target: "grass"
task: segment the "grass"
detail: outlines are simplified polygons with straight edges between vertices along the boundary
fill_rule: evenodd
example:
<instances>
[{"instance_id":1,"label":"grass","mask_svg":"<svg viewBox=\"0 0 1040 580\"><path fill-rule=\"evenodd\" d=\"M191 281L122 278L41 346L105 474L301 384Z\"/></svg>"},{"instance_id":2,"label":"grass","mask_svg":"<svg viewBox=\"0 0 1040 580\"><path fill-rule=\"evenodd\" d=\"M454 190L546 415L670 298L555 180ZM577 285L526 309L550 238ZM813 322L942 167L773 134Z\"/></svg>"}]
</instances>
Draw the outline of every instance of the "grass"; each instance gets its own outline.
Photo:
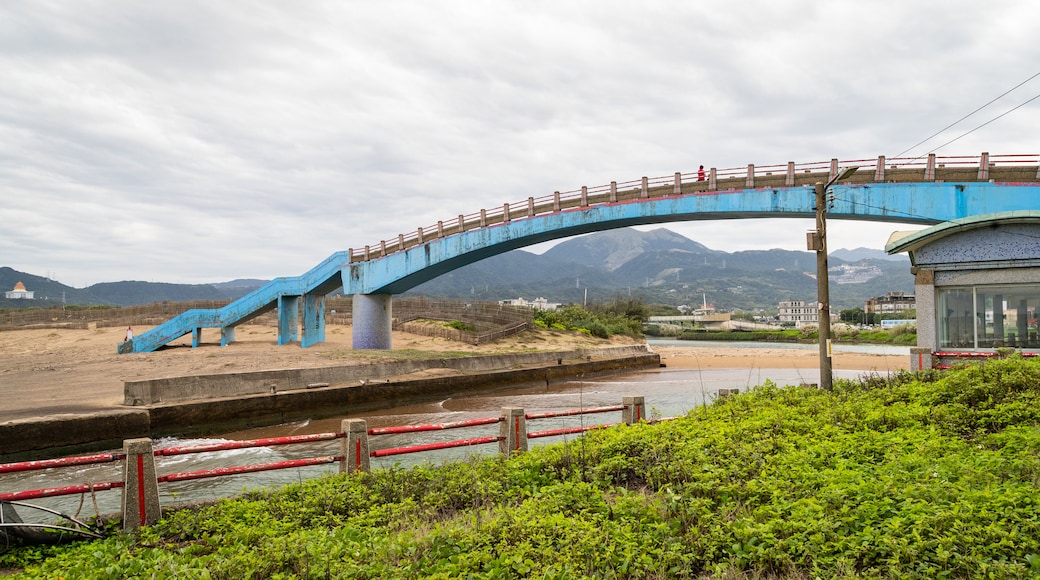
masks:
<instances>
[{"instance_id":1,"label":"grass","mask_svg":"<svg viewBox=\"0 0 1040 580\"><path fill-rule=\"evenodd\" d=\"M859 382L836 380L833 392L767 383L740 395L720 399L677 420L594 431L571 443L536 448L510 460L496 458L324 478L168 514L156 526L102 540L57 548L13 550L0 557L0 565L28 566L18 577L303 578L1028 578L1040 573L1040 364L1014 356L944 373L872 375Z\"/></svg>"}]
</instances>

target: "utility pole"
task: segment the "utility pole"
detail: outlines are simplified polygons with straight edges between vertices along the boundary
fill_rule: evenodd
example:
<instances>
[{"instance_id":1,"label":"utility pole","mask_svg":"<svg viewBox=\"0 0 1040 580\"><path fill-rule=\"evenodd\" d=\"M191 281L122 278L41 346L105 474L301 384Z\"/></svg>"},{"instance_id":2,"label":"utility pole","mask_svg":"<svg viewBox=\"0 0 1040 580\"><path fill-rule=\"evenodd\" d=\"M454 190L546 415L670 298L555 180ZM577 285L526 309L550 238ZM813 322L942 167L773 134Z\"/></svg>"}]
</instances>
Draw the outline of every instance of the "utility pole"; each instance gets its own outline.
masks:
<instances>
[{"instance_id":1,"label":"utility pole","mask_svg":"<svg viewBox=\"0 0 1040 580\"><path fill-rule=\"evenodd\" d=\"M847 178L857 171L859 167L850 167L831 178L826 184L819 182L815 184L816 218L816 231L808 233L808 250L815 250L817 254L818 316L819 353L820 359L820 388L829 392L833 389L831 348L828 260L826 236L826 220L827 192L830 187L839 181Z\"/></svg>"},{"instance_id":2,"label":"utility pole","mask_svg":"<svg viewBox=\"0 0 1040 580\"><path fill-rule=\"evenodd\" d=\"M828 260L826 238L826 185L819 182L815 184L816 210L816 235L817 273L818 297L818 323L820 370L820 388L827 391L832 390L832 369L830 347L830 318Z\"/></svg>"}]
</instances>

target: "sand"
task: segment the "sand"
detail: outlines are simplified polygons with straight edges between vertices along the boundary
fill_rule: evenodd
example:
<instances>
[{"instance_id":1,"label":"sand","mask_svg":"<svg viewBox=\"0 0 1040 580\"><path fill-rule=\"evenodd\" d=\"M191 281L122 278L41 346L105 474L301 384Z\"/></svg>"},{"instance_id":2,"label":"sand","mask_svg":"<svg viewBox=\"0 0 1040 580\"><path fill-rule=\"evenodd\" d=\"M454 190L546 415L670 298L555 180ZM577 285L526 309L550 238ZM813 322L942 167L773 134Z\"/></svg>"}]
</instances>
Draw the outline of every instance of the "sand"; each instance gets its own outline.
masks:
<instances>
[{"instance_id":1,"label":"sand","mask_svg":"<svg viewBox=\"0 0 1040 580\"><path fill-rule=\"evenodd\" d=\"M537 329L487 345L473 346L445 339L395 332L393 338L394 351L353 351L350 326L327 326L326 342L304 349L295 344L278 346L275 327L243 325L236 330L236 341L227 347L219 346L219 329L203 329L200 348L190 348L190 335L177 340L168 348L150 353L116 354L117 346L124 336L126 328L54 329L31 329L0 332L0 423L46 415L83 413L120 408L123 400L123 381L205 374L362 364L402 358L424 358L448 352L486 354L565 350L631 343L633 339L618 337L608 341L577 333ZM656 347L668 369L769 368L817 368L819 359L815 350ZM909 367L909 356L836 354L833 360L834 369L888 372Z\"/></svg>"}]
</instances>

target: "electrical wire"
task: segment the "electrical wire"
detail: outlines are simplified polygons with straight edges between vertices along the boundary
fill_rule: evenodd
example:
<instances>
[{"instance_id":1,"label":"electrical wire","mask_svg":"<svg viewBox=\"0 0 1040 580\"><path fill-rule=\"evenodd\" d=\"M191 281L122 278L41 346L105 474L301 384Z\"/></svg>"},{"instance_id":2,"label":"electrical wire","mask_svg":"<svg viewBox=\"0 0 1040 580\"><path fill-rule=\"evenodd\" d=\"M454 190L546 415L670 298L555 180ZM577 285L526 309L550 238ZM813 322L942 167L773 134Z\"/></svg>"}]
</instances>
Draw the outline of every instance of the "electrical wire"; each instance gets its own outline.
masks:
<instances>
[{"instance_id":1,"label":"electrical wire","mask_svg":"<svg viewBox=\"0 0 1040 580\"><path fill-rule=\"evenodd\" d=\"M927 153L932 153L944 147L993 122L1035 100L1040 97L1039 93L1019 105L984 123L937 147Z\"/></svg>"},{"instance_id":2,"label":"electrical wire","mask_svg":"<svg viewBox=\"0 0 1040 580\"><path fill-rule=\"evenodd\" d=\"M912 150L958 124L1007 95L1028 82L1040 75L1040 71L1020 83L1014 87L1005 92L961 118L944 128L940 130L923 140L910 147L896 155L897 158ZM948 143L938 148L940 148L950 143ZM976 128L981 128L981 126Z\"/></svg>"}]
</instances>

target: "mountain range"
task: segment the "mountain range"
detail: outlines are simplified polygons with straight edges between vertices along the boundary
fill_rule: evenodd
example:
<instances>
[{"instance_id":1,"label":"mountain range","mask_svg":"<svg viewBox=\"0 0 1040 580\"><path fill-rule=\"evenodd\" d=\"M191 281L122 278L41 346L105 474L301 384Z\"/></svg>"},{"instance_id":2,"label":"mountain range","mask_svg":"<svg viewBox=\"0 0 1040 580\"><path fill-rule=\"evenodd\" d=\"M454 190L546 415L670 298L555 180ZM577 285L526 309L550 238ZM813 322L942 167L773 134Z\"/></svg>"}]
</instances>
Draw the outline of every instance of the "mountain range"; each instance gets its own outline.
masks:
<instances>
[{"instance_id":1,"label":"mountain range","mask_svg":"<svg viewBox=\"0 0 1040 580\"><path fill-rule=\"evenodd\" d=\"M728 252L714 250L664 228L644 232L628 228L600 232L566 240L540 255L518 249L465 266L410 290L405 294L464 300L495 300L544 297L551 302L574 303L611 300L618 296L637 298L649 303L699 305L707 301L720 310L775 309L779 300L816 300L816 257L814 252L775 249ZM135 281L107 282L77 289L46 278L0 266L0 289L10 289L19 281L36 294L34 300L0 299L0 308L42 307L58 304L129 306L163 301L224 300L237 298L264 284L266 280L240 279L214 284L191 285ZM889 256L878 249L836 250L829 255L832 310L859 307L868 299L894 290L913 294L914 282L907 256Z\"/></svg>"}]
</instances>

